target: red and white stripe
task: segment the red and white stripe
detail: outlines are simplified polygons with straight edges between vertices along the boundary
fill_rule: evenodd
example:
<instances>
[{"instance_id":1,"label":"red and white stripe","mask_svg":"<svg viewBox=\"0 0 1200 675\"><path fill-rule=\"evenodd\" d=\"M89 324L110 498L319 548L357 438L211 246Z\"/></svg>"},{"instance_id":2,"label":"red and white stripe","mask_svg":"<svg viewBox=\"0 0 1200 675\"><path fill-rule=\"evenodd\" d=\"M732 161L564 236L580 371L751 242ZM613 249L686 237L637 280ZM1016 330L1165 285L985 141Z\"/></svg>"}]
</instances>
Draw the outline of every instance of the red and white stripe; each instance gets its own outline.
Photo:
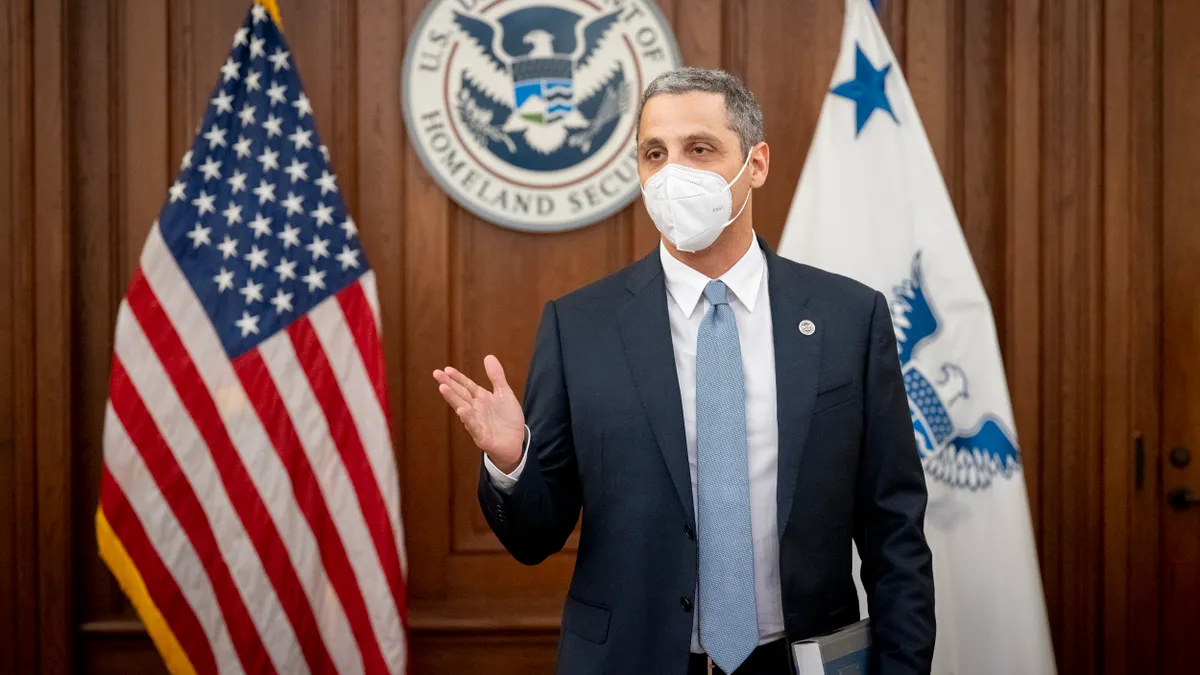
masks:
<instances>
[{"instance_id":1,"label":"red and white stripe","mask_svg":"<svg viewBox=\"0 0 1200 675\"><path fill-rule=\"evenodd\" d=\"M137 273L119 313L105 444L106 476L102 486L102 508L140 571L143 562L162 575L143 574L149 591L198 672L244 673L400 673L406 665L404 556L398 482L389 429L374 279L370 272L252 350L230 362L210 321L155 226L149 235Z\"/></svg>"}]
</instances>

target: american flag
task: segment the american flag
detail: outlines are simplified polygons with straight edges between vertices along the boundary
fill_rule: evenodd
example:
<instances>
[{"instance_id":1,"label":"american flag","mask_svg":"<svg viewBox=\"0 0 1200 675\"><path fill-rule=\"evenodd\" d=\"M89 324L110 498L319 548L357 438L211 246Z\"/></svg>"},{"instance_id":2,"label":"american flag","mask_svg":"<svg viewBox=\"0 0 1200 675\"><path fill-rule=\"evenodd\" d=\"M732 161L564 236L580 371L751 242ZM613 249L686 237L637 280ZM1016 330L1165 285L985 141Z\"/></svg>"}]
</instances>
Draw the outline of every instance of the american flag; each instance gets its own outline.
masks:
<instances>
[{"instance_id":1,"label":"american flag","mask_svg":"<svg viewBox=\"0 0 1200 675\"><path fill-rule=\"evenodd\" d=\"M139 268L119 309L104 435L105 466L96 523L100 552L134 606L172 673L400 673L407 664L405 561L397 473L391 444L375 283L312 116L273 5L254 5L235 37L201 127L141 254Z\"/></svg>"}]
</instances>

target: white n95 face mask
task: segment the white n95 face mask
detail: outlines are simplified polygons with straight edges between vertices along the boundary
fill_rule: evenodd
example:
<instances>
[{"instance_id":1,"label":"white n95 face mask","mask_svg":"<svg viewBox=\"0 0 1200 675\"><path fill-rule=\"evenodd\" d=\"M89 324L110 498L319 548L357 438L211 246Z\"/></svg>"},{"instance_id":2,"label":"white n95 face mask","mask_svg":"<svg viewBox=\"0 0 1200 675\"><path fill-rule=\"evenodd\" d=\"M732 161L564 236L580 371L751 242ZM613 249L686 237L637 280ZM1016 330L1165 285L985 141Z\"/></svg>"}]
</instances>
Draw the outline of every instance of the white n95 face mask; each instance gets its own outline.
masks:
<instances>
[{"instance_id":1,"label":"white n95 face mask","mask_svg":"<svg viewBox=\"0 0 1200 675\"><path fill-rule=\"evenodd\" d=\"M748 202L749 191L736 215L732 215L732 197L731 186L736 183L748 165L751 154L747 153L747 158L737 176L729 183L719 174L674 163L668 164L648 179L642 189L645 205L658 230L680 251L693 252L703 250L712 244L726 227L738 218Z\"/></svg>"}]
</instances>

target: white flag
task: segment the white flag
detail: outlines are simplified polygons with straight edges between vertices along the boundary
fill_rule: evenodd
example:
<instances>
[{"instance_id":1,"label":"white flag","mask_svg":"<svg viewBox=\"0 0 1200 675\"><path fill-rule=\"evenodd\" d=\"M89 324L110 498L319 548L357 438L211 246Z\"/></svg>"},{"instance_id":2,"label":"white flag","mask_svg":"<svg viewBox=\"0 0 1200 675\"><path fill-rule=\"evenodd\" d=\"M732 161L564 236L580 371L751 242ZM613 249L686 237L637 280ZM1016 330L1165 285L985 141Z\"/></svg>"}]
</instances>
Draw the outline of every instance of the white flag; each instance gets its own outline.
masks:
<instances>
[{"instance_id":1,"label":"white flag","mask_svg":"<svg viewBox=\"0 0 1200 675\"><path fill-rule=\"evenodd\" d=\"M781 255L856 279L884 293L891 306L919 453L924 465L930 498L925 530L933 553L938 636L933 669L934 675L1048 674L1055 668L1025 486L1005 378L990 307L910 93L884 33L868 0L848 0L840 55L782 236Z\"/></svg>"}]
</instances>

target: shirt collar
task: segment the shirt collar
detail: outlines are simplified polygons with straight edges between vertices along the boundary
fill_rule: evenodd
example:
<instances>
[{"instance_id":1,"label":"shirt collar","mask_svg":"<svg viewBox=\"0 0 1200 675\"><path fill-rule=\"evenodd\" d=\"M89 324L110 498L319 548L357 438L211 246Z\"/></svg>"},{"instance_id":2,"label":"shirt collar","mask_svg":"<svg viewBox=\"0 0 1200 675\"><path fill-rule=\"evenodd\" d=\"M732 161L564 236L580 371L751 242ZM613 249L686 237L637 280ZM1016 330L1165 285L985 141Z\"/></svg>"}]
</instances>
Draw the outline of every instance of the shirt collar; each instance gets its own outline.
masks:
<instances>
[{"instance_id":1,"label":"shirt collar","mask_svg":"<svg viewBox=\"0 0 1200 675\"><path fill-rule=\"evenodd\" d=\"M667 291L688 318L692 316L710 279L673 256L660 241L660 254ZM753 313L764 276L765 260L762 250L755 235L746 252L733 267L719 278L749 312Z\"/></svg>"}]
</instances>

